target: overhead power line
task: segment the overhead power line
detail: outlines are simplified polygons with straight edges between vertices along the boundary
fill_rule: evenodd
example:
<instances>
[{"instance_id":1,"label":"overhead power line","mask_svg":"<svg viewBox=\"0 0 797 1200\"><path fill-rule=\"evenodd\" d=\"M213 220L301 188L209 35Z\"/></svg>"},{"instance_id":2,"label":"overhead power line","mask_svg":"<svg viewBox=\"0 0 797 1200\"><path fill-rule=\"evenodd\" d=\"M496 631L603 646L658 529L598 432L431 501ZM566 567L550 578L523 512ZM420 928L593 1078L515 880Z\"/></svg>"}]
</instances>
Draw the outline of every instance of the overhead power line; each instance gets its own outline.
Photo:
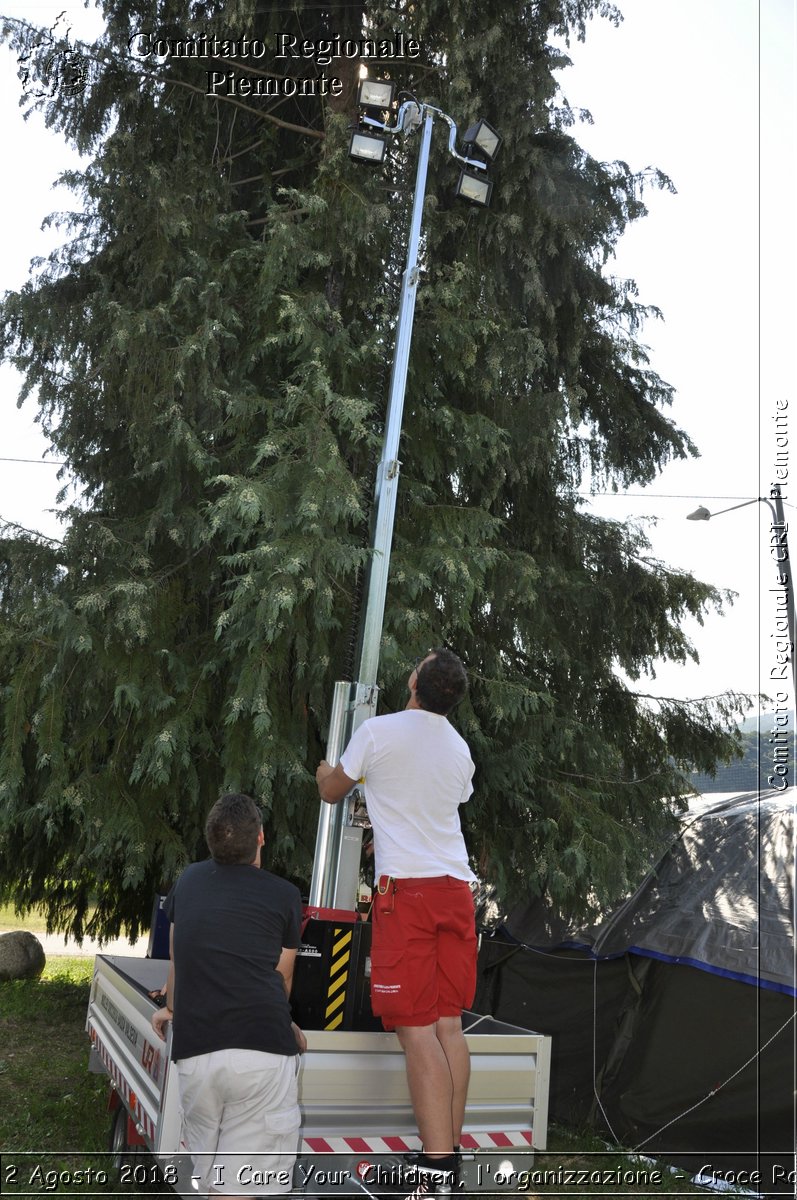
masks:
<instances>
[{"instance_id":1,"label":"overhead power line","mask_svg":"<svg viewBox=\"0 0 797 1200\"><path fill-rule=\"evenodd\" d=\"M604 491L585 492L579 491L576 495L587 498L604 497L620 499L635 498L655 500L666 499L674 499L687 501L700 500L743 501L755 499L755 497L747 496L713 494L699 495L691 494L639 493ZM36 459L18 457L0 456L0 461L8 462L31 463L43 465L69 466L68 462L64 460Z\"/></svg>"},{"instance_id":2,"label":"overhead power line","mask_svg":"<svg viewBox=\"0 0 797 1200\"><path fill-rule=\"evenodd\" d=\"M50 460L12 457L0 456L0 461L10 462L31 463L42 465L49 465L68 466L68 462L61 460Z\"/></svg>"},{"instance_id":3,"label":"overhead power line","mask_svg":"<svg viewBox=\"0 0 797 1200\"><path fill-rule=\"evenodd\" d=\"M577 495L590 498L598 496L622 499L627 498L657 499L700 500L706 499L743 501L755 499L754 497L746 496L730 496L714 494L704 495L683 494L637 493L606 491L597 491L593 492L576 492Z\"/></svg>"}]
</instances>

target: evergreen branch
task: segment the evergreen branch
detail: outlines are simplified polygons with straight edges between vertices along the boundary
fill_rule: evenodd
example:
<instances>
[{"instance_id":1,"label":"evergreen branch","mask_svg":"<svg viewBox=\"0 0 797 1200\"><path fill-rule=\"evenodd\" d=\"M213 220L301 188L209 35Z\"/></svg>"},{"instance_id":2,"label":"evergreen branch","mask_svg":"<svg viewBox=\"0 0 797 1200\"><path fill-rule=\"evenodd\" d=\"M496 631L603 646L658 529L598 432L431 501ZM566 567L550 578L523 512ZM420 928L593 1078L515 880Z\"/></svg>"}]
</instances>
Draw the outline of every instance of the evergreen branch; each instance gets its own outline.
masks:
<instances>
[{"instance_id":1,"label":"evergreen branch","mask_svg":"<svg viewBox=\"0 0 797 1200\"><path fill-rule=\"evenodd\" d=\"M29 529L16 522L10 521L0 515L0 525L9 529L13 529L56 546L61 546L64 544L62 539L56 539L39 531Z\"/></svg>"},{"instance_id":2,"label":"evergreen branch","mask_svg":"<svg viewBox=\"0 0 797 1200\"><path fill-rule=\"evenodd\" d=\"M112 699L105 711L99 719L94 727L88 730L84 738L75 748L79 753L89 747L99 731L113 710L114 702ZM66 686L66 681L64 687Z\"/></svg>"},{"instance_id":3,"label":"evergreen branch","mask_svg":"<svg viewBox=\"0 0 797 1200\"><path fill-rule=\"evenodd\" d=\"M178 573L200 555L206 552L209 548L207 544L202 544L181 562L171 566L160 573L154 578L154 583L159 586Z\"/></svg>"},{"instance_id":4,"label":"evergreen branch","mask_svg":"<svg viewBox=\"0 0 797 1200\"><path fill-rule=\"evenodd\" d=\"M326 137L324 132L285 121L261 110L256 109L232 97L222 96L213 96L215 100L230 105L289 132L322 140ZM137 78L146 78L167 86L174 86L208 98L207 91L186 81L173 77L165 78L160 74L137 67L133 70ZM112 69L117 65L87 52L84 56L90 61L105 69Z\"/></svg>"},{"instance_id":5,"label":"evergreen branch","mask_svg":"<svg viewBox=\"0 0 797 1200\"><path fill-rule=\"evenodd\" d=\"M526 684L511 679L491 677L478 672L471 668L467 668L467 673L469 678L477 680L488 685L500 686L501 689L507 688L516 690L526 696L533 696L544 700L544 694L533 690Z\"/></svg>"},{"instance_id":6,"label":"evergreen branch","mask_svg":"<svg viewBox=\"0 0 797 1200\"><path fill-rule=\"evenodd\" d=\"M307 166L307 162L302 162L293 165L269 172L269 178L275 179L297 170L300 170ZM261 172L260 174L239 180L230 181L230 186L234 188L246 185L253 183L262 182L264 176ZM221 163L226 163L231 161L230 157L218 160Z\"/></svg>"},{"instance_id":7,"label":"evergreen branch","mask_svg":"<svg viewBox=\"0 0 797 1200\"><path fill-rule=\"evenodd\" d=\"M286 131L323 140L326 136L324 132L311 129L305 126L299 126L276 117L269 112L258 110L232 97L215 95L213 99L229 104L234 107L251 114L261 120L265 120ZM207 98L208 94L206 90L182 80L171 77L166 81L154 73L140 70L138 75L148 78L173 86L178 86Z\"/></svg>"},{"instance_id":8,"label":"evergreen branch","mask_svg":"<svg viewBox=\"0 0 797 1200\"><path fill-rule=\"evenodd\" d=\"M640 699L646 699L655 701L659 703L666 703L678 706L703 705L726 700L734 704L742 704L749 705L751 699L749 695L737 693L732 691L695 698L681 698L653 695L632 690L631 694ZM760 693L757 698L760 700L764 698Z\"/></svg>"},{"instance_id":9,"label":"evergreen branch","mask_svg":"<svg viewBox=\"0 0 797 1200\"><path fill-rule=\"evenodd\" d=\"M671 568L659 560L645 555L628 552L628 560L643 566L654 568L658 573L676 581L684 578L688 573L677 568ZM711 588L718 595L729 601L738 594L729 589L719 589ZM659 519L656 517L643 518L654 522ZM635 516L634 521L642 519Z\"/></svg>"},{"instance_id":10,"label":"evergreen branch","mask_svg":"<svg viewBox=\"0 0 797 1200\"><path fill-rule=\"evenodd\" d=\"M221 163L231 163L236 159L249 154L262 145L264 140L263 138L259 138L250 145L234 153L230 153L225 159L220 160Z\"/></svg>"},{"instance_id":11,"label":"evergreen branch","mask_svg":"<svg viewBox=\"0 0 797 1200\"><path fill-rule=\"evenodd\" d=\"M50 711L49 734L49 741L52 746L53 740L55 717L56 693L53 689L50 694ZM60 692L63 697L67 697L67 687L71 680L79 664L79 656L76 656L72 668L66 678L61 685Z\"/></svg>"},{"instance_id":12,"label":"evergreen branch","mask_svg":"<svg viewBox=\"0 0 797 1200\"><path fill-rule=\"evenodd\" d=\"M666 773L662 770L656 770L647 775L630 779L625 779L618 777L604 778L580 772L567 772L554 767L556 775L567 778L587 781L605 786L613 786L619 784L625 786L639 786L654 779L660 778ZM554 781L548 779L543 780L552 786L556 786Z\"/></svg>"},{"instance_id":13,"label":"evergreen branch","mask_svg":"<svg viewBox=\"0 0 797 1200\"><path fill-rule=\"evenodd\" d=\"M245 223L247 227L262 225L274 220L285 219L293 219L298 217L310 215L313 211L310 207L292 210L282 210L270 213L263 217L250 219Z\"/></svg>"},{"instance_id":14,"label":"evergreen branch","mask_svg":"<svg viewBox=\"0 0 797 1200\"><path fill-rule=\"evenodd\" d=\"M230 186L234 188L243 186L254 183L262 182L263 178L263 173L262 173L239 180L230 180ZM229 157L221 160L219 162L230 162Z\"/></svg>"},{"instance_id":15,"label":"evergreen branch","mask_svg":"<svg viewBox=\"0 0 797 1200\"><path fill-rule=\"evenodd\" d=\"M223 59L216 56L209 56L205 58L199 56L195 58L181 59L181 62L186 62L190 67L205 62L229 68L230 62L234 63L236 70L266 78L271 78L286 81L295 77L253 66L240 59ZM280 103L285 102L288 97L281 97Z\"/></svg>"},{"instance_id":16,"label":"evergreen branch","mask_svg":"<svg viewBox=\"0 0 797 1200\"><path fill-rule=\"evenodd\" d=\"M22 679L14 682L18 684L14 690L14 704L9 732L11 744L16 744L18 733L22 727L21 709L23 702L23 691L27 676L32 669L31 655L27 655L22 667Z\"/></svg>"}]
</instances>

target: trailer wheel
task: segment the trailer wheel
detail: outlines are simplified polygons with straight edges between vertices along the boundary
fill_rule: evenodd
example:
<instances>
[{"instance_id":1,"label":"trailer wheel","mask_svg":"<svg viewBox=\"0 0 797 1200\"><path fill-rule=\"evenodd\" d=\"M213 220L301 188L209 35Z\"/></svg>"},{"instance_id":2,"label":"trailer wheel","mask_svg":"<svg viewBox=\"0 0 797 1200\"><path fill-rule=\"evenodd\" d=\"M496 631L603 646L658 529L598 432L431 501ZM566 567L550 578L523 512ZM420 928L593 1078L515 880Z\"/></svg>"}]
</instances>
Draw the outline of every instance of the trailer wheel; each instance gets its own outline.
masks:
<instances>
[{"instance_id":1,"label":"trailer wheel","mask_svg":"<svg viewBox=\"0 0 797 1200\"><path fill-rule=\"evenodd\" d=\"M124 1164L130 1162L131 1150L127 1137L128 1114L123 1104L119 1104L115 1109L112 1116L109 1139L109 1149L113 1156L111 1164L115 1171L120 1171Z\"/></svg>"},{"instance_id":2,"label":"trailer wheel","mask_svg":"<svg viewBox=\"0 0 797 1200\"><path fill-rule=\"evenodd\" d=\"M151 1196L155 1194L151 1190L153 1186L163 1186L163 1196L172 1195L172 1190L164 1183L161 1171L145 1144L139 1140L131 1141L129 1132L130 1128L130 1117L124 1105L120 1102L113 1112L109 1137L109 1149L111 1153L111 1167L116 1177L121 1192L144 1192Z\"/></svg>"},{"instance_id":3,"label":"trailer wheel","mask_svg":"<svg viewBox=\"0 0 797 1200\"><path fill-rule=\"evenodd\" d=\"M119 1180L120 1185L125 1190L138 1190L139 1177L146 1168L143 1164L150 1158L146 1149L139 1141L131 1141L129 1133L129 1115L124 1105L120 1103L113 1113L109 1138L109 1148L112 1154L111 1165Z\"/></svg>"}]
</instances>

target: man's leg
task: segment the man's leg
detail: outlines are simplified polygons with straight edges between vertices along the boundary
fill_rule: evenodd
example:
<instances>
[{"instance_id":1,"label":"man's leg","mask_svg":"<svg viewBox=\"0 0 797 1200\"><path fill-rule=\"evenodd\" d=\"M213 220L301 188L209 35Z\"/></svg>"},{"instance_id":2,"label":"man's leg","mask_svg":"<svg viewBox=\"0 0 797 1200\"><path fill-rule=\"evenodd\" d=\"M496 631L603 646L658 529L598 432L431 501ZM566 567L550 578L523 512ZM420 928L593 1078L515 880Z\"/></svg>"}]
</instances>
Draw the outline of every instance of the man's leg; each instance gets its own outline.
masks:
<instances>
[{"instance_id":1,"label":"man's leg","mask_svg":"<svg viewBox=\"0 0 797 1200\"><path fill-rule=\"evenodd\" d=\"M179 1088L185 1140L193 1155L193 1186L199 1195L207 1195L216 1176L215 1154L224 1102L210 1082L213 1076L214 1056L209 1053L178 1061L175 1065L178 1072Z\"/></svg>"},{"instance_id":2,"label":"man's leg","mask_svg":"<svg viewBox=\"0 0 797 1200\"><path fill-rule=\"evenodd\" d=\"M437 932L437 972L438 1008L437 1035L447 1059L452 1079L452 1126L454 1145L460 1145L470 1074L470 1056L462 1025L462 1011L472 1005L476 984L477 943L472 892L468 884L458 880L447 880L446 897Z\"/></svg>"},{"instance_id":3,"label":"man's leg","mask_svg":"<svg viewBox=\"0 0 797 1200\"><path fill-rule=\"evenodd\" d=\"M417 1027L407 1026L397 1027L396 1032L405 1054L408 1083L414 1112L425 1153L431 1157L443 1157L451 1154L460 1140L470 1073L470 1059L460 1017L441 1017L435 1025Z\"/></svg>"},{"instance_id":4,"label":"man's leg","mask_svg":"<svg viewBox=\"0 0 797 1200\"><path fill-rule=\"evenodd\" d=\"M285 1056L256 1051L234 1049L226 1052L228 1057L225 1067L225 1102L218 1139L217 1157L227 1167L224 1189L218 1192L229 1200L250 1200L254 1197L286 1194L292 1190L293 1174L299 1139L300 1115L297 1092L297 1060L295 1056Z\"/></svg>"},{"instance_id":5,"label":"man's leg","mask_svg":"<svg viewBox=\"0 0 797 1200\"><path fill-rule=\"evenodd\" d=\"M470 1075L470 1054L463 1030L461 1017L439 1017L437 1024L437 1036L447 1060L452 1082L452 1093L451 1110L453 1143L454 1147L460 1144Z\"/></svg>"}]
</instances>

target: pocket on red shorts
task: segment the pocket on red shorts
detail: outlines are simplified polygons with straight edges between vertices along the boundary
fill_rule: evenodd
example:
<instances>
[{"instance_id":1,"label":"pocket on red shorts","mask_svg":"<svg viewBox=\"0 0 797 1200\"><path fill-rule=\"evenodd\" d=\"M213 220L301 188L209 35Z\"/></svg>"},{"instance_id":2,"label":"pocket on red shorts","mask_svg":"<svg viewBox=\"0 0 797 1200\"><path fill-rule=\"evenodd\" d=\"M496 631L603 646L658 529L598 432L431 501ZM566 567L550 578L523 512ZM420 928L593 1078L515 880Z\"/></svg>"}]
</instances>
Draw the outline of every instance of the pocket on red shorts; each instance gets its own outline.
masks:
<instances>
[{"instance_id":1,"label":"pocket on red shorts","mask_svg":"<svg viewBox=\"0 0 797 1200\"><path fill-rule=\"evenodd\" d=\"M405 951L400 949L374 947L371 956L371 1004L374 1015L390 1020L392 1015L404 1015L407 998L404 994L403 965Z\"/></svg>"}]
</instances>

